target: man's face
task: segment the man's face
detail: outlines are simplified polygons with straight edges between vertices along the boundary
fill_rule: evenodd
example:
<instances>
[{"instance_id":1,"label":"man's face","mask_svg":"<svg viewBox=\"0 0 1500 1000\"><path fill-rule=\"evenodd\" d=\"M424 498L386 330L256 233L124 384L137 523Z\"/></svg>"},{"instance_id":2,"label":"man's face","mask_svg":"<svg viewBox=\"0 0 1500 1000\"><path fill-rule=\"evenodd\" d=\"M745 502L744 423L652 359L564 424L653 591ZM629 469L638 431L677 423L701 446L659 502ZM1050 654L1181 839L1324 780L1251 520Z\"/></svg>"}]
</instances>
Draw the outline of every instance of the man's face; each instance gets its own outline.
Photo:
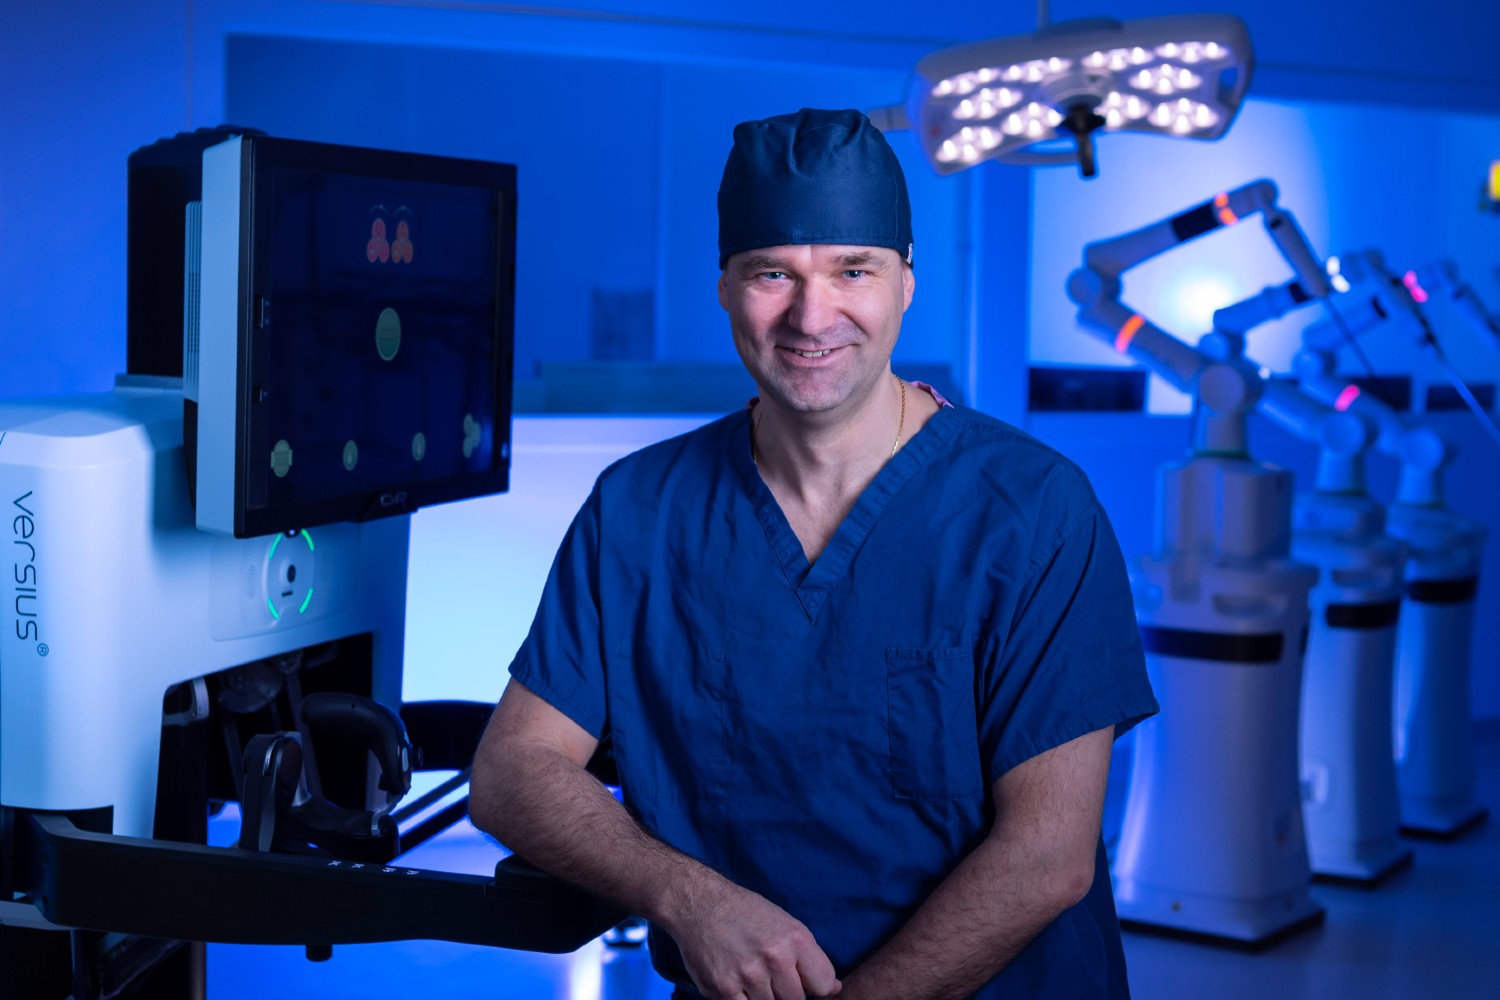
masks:
<instances>
[{"instance_id":1,"label":"man's face","mask_svg":"<svg viewBox=\"0 0 1500 1000\"><path fill-rule=\"evenodd\" d=\"M837 410L847 402L863 400L885 374L905 310L910 306L914 287L913 273L896 252L888 248L830 245L792 245L745 251L729 258L719 283L719 301L728 314L737 351L764 396L791 410L806 413Z\"/></svg>"}]
</instances>

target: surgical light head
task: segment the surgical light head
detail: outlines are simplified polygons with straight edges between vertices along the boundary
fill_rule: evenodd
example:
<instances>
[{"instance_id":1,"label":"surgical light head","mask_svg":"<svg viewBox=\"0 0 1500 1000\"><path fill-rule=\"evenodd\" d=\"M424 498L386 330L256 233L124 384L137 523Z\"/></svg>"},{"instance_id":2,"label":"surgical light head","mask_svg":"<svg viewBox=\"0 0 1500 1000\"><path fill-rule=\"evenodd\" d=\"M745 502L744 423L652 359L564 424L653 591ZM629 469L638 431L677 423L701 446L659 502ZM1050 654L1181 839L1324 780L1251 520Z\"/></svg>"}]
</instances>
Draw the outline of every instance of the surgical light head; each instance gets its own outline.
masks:
<instances>
[{"instance_id":1,"label":"surgical light head","mask_svg":"<svg viewBox=\"0 0 1500 1000\"><path fill-rule=\"evenodd\" d=\"M911 127L936 172L947 175L991 159L1023 164L1053 164L1077 161L1085 178L1096 174L1093 137L1098 131L1132 131L1203 140L1216 139L1229 128L1249 84L1253 61L1249 36L1242 21L1230 15L1207 14L1162 17L1123 22L1103 18L1057 23L1029 36L1005 37L961 45L928 55L918 63L911 94L905 107L886 109L875 120L884 127ZM1035 144L1072 137L1076 152L1033 150Z\"/></svg>"}]
</instances>

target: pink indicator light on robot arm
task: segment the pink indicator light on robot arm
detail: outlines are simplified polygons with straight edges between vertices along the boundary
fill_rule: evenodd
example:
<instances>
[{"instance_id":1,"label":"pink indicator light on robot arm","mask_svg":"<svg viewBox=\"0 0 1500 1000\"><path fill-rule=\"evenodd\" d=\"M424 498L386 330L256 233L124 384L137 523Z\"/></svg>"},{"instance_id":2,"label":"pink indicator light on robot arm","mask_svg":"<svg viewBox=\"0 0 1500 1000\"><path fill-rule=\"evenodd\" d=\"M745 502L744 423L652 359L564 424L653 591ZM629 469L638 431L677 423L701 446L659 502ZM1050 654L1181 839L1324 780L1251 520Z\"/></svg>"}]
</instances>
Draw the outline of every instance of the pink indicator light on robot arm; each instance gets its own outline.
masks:
<instances>
[{"instance_id":1,"label":"pink indicator light on robot arm","mask_svg":"<svg viewBox=\"0 0 1500 1000\"><path fill-rule=\"evenodd\" d=\"M1229 208L1229 196L1227 192L1221 192L1212 201L1222 225L1231 226L1239 222L1239 217Z\"/></svg>"},{"instance_id":2,"label":"pink indicator light on robot arm","mask_svg":"<svg viewBox=\"0 0 1500 1000\"><path fill-rule=\"evenodd\" d=\"M1340 412L1347 411L1354 402L1361 394L1360 388L1354 385L1348 385L1339 394L1334 404L1334 408Z\"/></svg>"},{"instance_id":3,"label":"pink indicator light on robot arm","mask_svg":"<svg viewBox=\"0 0 1500 1000\"><path fill-rule=\"evenodd\" d=\"M1421 304L1428 302L1429 294L1421 285L1415 271L1408 271L1401 279L1416 303Z\"/></svg>"},{"instance_id":4,"label":"pink indicator light on robot arm","mask_svg":"<svg viewBox=\"0 0 1500 1000\"><path fill-rule=\"evenodd\" d=\"M1130 343L1145 323L1144 318L1138 314L1133 314L1121 327L1114 341L1114 349L1121 354L1125 354L1128 350Z\"/></svg>"}]
</instances>

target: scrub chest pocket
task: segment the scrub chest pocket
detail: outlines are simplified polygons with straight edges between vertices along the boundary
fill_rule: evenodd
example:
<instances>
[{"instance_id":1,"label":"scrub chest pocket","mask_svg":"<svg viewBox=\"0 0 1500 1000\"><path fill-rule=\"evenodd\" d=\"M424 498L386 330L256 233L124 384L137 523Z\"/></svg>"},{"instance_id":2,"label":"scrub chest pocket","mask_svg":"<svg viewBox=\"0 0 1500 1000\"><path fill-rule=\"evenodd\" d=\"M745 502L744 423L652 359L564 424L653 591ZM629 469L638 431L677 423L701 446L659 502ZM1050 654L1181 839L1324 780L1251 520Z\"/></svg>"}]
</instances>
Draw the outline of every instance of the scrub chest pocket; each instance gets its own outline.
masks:
<instances>
[{"instance_id":1,"label":"scrub chest pocket","mask_svg":"<svg viewBox=\"0 0 1500 1000\"><path fill-rule=\"evenodd\" d=\"M892 790L897 799L946 800L984 795L983 771L980 760L972 647L932 649L890 648L885 651L888 676L888 713Z\"/></svg>"}]
</instances>

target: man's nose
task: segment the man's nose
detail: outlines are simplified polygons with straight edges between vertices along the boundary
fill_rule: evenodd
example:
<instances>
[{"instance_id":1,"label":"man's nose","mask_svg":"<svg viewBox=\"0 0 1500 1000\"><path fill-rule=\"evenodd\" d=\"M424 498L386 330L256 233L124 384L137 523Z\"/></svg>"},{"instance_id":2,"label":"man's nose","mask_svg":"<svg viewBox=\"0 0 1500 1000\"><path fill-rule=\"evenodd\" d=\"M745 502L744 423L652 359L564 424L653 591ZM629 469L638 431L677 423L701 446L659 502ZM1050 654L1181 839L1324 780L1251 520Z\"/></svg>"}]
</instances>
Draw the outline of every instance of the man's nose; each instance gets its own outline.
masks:
<instances>
[{"instance_id":1,"label":"man's nose","mask_svg":"<svg viewBox=\"0 0 1500 1000\"><path fill-rule=\"evenodd\" d=\"M834 326L839 315L834 292L820 279L799 282L788 311L788 321L798 331L805 334L818 334Z\"/></svg>"}]
</instances>

